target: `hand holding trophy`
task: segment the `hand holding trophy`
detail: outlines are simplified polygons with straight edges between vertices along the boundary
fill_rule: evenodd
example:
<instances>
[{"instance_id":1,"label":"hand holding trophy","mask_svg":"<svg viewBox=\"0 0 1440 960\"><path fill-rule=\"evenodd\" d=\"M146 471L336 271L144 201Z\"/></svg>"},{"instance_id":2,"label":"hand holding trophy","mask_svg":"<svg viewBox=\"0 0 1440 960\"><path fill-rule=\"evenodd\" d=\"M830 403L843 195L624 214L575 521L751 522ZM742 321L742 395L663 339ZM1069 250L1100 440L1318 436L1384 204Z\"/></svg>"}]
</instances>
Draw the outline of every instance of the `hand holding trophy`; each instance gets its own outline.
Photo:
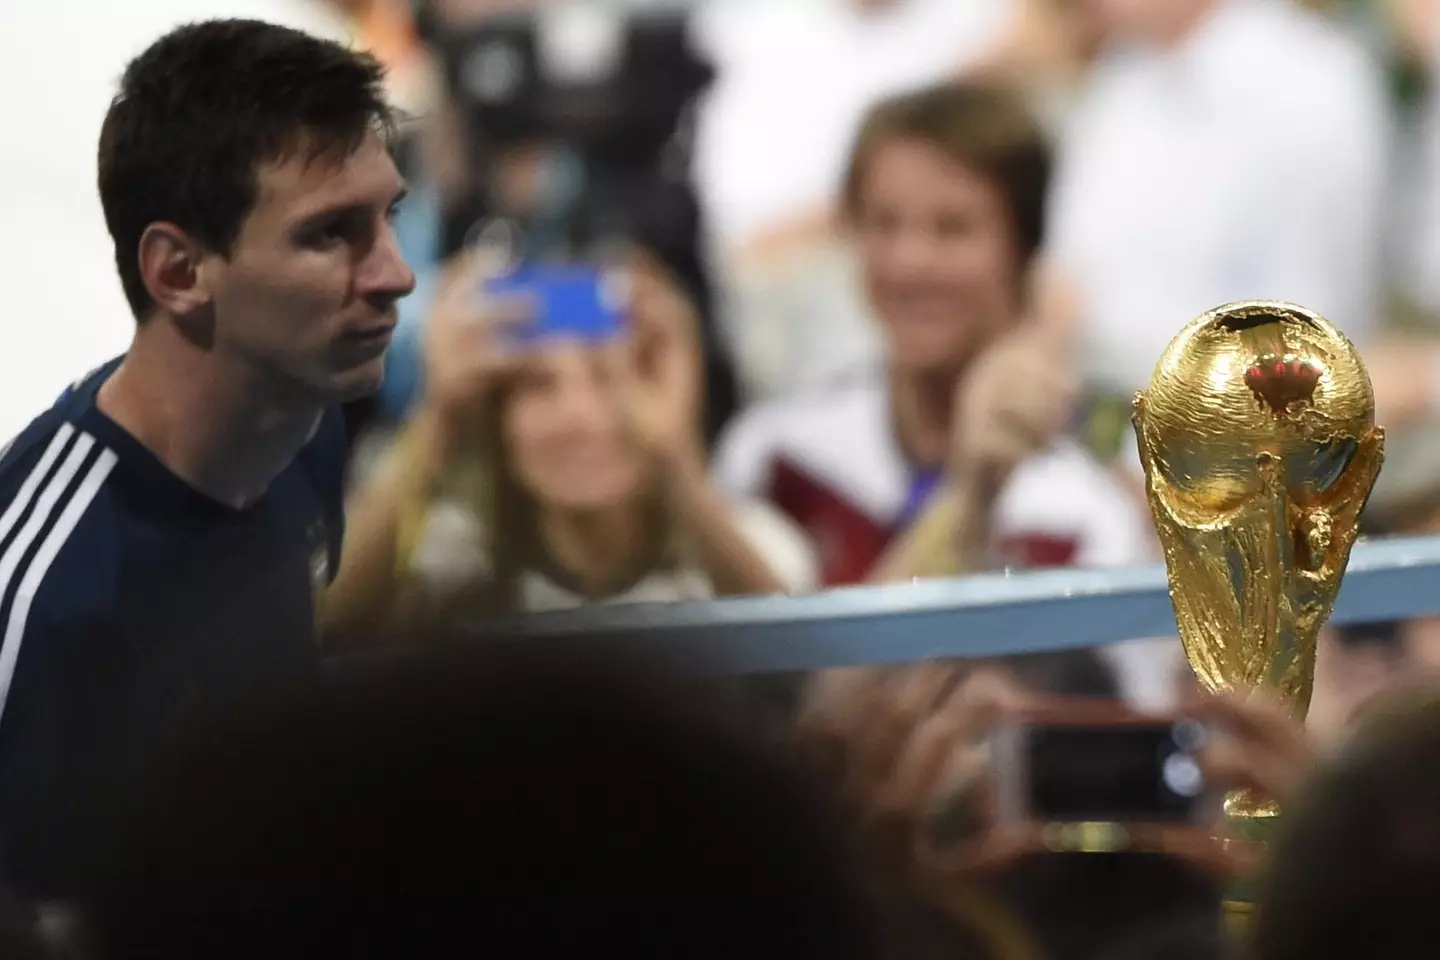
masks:
<instances>
[{"instance_id":1,"label":"hand holding trophy","mask_svg":"<svg viewBox=\"0 0 1440 960\"><path fill-rule=\"evenodd\" d=\"M1363 364L1351 343L1326 319L1302 307L1278 301L1247 301L1225 305L1196 318L1175 337L1159 361L1147 391L1136 394L1134 417L1149 502L1165 558L1173 605L1187 658L1202 684L1216 692L1246 691L1263 685L1279 694L1296 720L1304 721L1312 692L1318 632L1331 613L1358 529L1358 519L1382 466L1384 433L1374 422L1374 392ZM1238 791L1226 799L1226 815L1246 836L1261 836L1265 822L1279 812L1274 803Z\"/></svg>"}]
</instances>

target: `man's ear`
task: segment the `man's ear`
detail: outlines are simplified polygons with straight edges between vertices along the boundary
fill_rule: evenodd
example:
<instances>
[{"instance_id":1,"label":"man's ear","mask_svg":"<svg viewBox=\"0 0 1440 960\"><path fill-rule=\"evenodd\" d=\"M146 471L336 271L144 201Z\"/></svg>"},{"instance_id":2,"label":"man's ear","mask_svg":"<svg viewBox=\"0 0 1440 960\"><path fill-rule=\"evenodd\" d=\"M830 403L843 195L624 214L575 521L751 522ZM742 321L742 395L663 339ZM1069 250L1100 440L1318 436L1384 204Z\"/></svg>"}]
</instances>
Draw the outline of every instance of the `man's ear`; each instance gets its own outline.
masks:
<instances>
[{"instance_id":1,"label":"man's ear","mask_svg":"<svg viewBox=\"0 0 1440 960\"><path fill-rule=\"evenodd\" d=\"M158 308L178 317L187 317L208 306L213 298L201 266L206 255L203 246L173 223L157 222L148 226L142 235L137 251L141 277L148 293Z\"/></svg>"}]
</instances>

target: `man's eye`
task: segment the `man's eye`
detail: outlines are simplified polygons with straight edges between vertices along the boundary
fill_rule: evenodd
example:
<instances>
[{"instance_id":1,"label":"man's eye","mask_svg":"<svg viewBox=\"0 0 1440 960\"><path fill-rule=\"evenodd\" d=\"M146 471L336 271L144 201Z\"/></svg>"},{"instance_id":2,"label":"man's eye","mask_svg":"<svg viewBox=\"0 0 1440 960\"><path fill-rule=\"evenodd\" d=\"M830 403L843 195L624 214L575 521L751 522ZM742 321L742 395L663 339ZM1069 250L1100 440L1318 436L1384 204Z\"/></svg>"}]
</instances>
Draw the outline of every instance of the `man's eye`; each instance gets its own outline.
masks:
<instances>
[{"instance_id":1,"label":"man's eye","mask_svg":"<svg viewBox=\"0 0 1440 960\"><path fill-rule=\"evenodd\" d=\"M329 223L308 228L301 232L297 238L302 247L322 248L335 244L343 239L338 224Z\"/></svg>"},{"instance_id":2,"label":"man's eye","mask_svg":"<svg viewBox=\"0 0 1440 960\"><path fill-rule=\"evenodd\" d=\"M354 224L344 218L321 224L304 233L301 238L304 245L318 249L326 249L354 241L358 235Z\"/></svg>"}]
</instances>

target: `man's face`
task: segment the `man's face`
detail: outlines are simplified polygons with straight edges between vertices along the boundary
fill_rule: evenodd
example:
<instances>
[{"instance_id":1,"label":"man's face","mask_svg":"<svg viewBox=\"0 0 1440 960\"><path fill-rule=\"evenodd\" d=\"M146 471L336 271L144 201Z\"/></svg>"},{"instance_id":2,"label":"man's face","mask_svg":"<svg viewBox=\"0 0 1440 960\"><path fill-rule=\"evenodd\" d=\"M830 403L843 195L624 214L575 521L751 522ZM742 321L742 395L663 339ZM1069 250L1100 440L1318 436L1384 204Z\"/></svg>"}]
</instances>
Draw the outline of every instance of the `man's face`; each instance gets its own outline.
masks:
<instances>
[{"instance_id":1,"label":"man's face","mask_svg":"<svg viewBox=\"0 0 1440 960\"><path fill-rule=\"evenodd\" d=\"M1001 192L983 175L955 162L935 147L920 141L896 140L877 147L864 175L854 219L867 295L884 331L892 364L911 371L959 369L1015 322L1018 257L1009 215Z\"/></svg>"},{"instance_id":2,"label":"man's face","mask_svg":"<svg viewBox=\"0 0 1440 960\"><path fill-rule=\"evenodd\" d=\"M257 202L245 222L228 258L211 257L215 350L238 356L285 395L307 402L344 402L364 396L380 387L384 356L397 320L396 303L414 287L414 275L401 256L389 217L405 188L379 134L371 134L354 153L344 159L310 158L303 152L281 163L265 165L258 172Z\"/></svg>"}]
</instances>

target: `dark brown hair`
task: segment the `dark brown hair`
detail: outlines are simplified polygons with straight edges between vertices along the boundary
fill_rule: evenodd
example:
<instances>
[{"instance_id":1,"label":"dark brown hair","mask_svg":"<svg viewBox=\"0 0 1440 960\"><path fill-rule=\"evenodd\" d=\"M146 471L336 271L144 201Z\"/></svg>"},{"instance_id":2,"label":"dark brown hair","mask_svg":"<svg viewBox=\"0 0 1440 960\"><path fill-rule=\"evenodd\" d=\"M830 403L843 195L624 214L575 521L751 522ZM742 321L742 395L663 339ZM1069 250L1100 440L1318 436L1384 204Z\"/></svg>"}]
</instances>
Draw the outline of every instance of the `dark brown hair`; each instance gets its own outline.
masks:
<instances>
[{"instance_id":1,"label":"dark brown hair","mask_svg":"<svg viewBox=\"0 0 1440 960\"><path fill-rule=\"evenodd\" d=\"M1052 166L1052 153L1046 135L1018 93L1001 85L968 82L940 84L888 99L873 107L862 123L853 148L843 186L842 199L845 214L852 219L859 210L864 179L875 152L884 145L902 140L918 141L937 148L952 160L989 178L1001 192L1012 219L1022 264L1028 266L1044 240L1045 207Z\"/></svg>"},{"instance_id":2,"label":"dark brown hair","mask_svg":"<svg viewBox=\"0 0 1440 960\"><path fill-rule=\"evenodd\" d=\"M102 127L98 152L98 187L124 293L137 319L144 319L154 306L141 278L137 254L141 236L152 222L171 221L212 251L227 256L256 200L258 168L302 150L313 156L345 157L356 149L371 129L389 135L399 118L385 101L383 68L373 57L292 29L254 20L214 20L181 26L155 42L128 65Z\"/></svg>"}]
</instances>

